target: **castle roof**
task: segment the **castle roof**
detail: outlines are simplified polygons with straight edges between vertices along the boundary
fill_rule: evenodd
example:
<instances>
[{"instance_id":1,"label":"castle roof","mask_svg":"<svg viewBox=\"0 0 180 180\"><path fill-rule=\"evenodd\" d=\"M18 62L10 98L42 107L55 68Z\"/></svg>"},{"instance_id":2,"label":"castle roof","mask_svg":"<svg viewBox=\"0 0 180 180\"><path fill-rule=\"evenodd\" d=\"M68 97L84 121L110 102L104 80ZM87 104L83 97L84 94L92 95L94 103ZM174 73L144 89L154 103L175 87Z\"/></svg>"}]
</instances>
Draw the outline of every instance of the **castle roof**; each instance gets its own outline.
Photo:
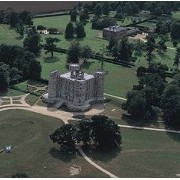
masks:
<instances>
[{"instance_id":1,"label":"castle roof","mask_svg":"<svg viewBox=\"0 0 180 180\"><path fill-rule=\"evenodd\" d=\"M78 79L77 77L73 77L71 76L71 72L70 72L60 75L60 77L72 80L72 81L76 81L74 80L79 81L88 80L94 78L94 76L90 74L84 73L83 74L83 79Z\"/></svg>"}]
</instances>

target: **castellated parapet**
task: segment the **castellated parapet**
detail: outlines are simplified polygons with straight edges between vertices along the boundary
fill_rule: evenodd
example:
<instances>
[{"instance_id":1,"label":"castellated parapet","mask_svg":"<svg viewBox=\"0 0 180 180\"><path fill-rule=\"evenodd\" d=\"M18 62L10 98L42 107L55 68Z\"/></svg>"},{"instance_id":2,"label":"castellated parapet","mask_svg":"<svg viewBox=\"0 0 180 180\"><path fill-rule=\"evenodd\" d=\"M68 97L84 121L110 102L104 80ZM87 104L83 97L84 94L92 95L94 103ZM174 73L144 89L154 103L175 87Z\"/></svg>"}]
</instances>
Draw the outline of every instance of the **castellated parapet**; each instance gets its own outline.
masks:
<instances>
[{"instance_id":1,"label":"castellated parapet","mask_svg":"<svg viewBox=\"0 0 180 180\"><path fill-rule=\"evenodd\" d=\"M102 70L98 70L94 75L85 73L84 72L80 70L80 66L77 64L70 64L69 67L69 72L61 75L56 71L52 71L50 74L48 89L48 93L43 95L43 101L54 104L54 107L58 108L62 106L63 105L67 106L67 108L73 111L82 111L86 110L90 108L92 104L96 103L100 103L104 101L104 73Z\"/></svg>"}]
</instances>

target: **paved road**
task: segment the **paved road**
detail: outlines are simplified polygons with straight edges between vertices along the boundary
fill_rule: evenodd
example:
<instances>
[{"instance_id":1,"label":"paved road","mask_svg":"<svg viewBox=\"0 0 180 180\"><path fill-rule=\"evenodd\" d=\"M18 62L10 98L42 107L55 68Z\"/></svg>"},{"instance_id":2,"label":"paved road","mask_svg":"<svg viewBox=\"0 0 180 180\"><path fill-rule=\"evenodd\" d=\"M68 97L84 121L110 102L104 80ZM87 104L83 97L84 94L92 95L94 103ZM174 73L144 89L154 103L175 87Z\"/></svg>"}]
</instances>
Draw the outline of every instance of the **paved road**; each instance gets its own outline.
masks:
<instances>
[{"instance_id":1,"label":"paved road","mask_svg":"<svg viewBox=\"0 0 180 180\"><path fill-rule=\"evenodd\" d=\"M146 130L154 131L163 132L177 133L180 134L180 131L173 130L163 129L154 128L140 127L135 126L121 125L117 125L120 127L133 129Z\"/></svg>"},{"instance_id":2,"label":"paved road","mask_svg":"<svg viewBox=\"0 0 180 180\"><path fill-rule=\"evenodd\" d=\"M118 178L118 177L106 170L101 167L95 163L89 158L87 156L84 152L80 147L77 147L78 150L85 160L97 169L106 174L110 177L113 178Z\"/></svg>"},{"instance_id":3,"label":"paved road","mask_svg":"<svg viewBox=\"0 0 180 180\"><path fill-rule=\"evenodd\" d=\"M126 101L127 99L122 97L116 96L110 94L104 93L104 95L111 97L112 97L122 100Z\"/></svg>"}]
</instances>

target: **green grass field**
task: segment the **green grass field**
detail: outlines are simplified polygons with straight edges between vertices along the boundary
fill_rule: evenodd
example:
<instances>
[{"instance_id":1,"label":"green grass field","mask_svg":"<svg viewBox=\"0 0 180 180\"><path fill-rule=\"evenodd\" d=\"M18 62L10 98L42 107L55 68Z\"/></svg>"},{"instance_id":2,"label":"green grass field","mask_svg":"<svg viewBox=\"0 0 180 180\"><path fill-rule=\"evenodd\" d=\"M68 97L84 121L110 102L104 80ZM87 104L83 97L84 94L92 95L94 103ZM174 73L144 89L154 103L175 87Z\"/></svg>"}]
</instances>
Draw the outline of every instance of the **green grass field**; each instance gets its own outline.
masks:
<instances>
[{"instance_id":1,"label":"green grass field","mask_svg":"<svg viewBox=\"0 0 180 180\"><path fill-rule=\"evenodd\" d=\"M133 85L137 83L137 79L134 68L127 68L109 63L104 62L104 69L106 73L105 78L105 92L108 93L119 96L125 97L127 92L127 91L131 90ZM42 68L42 78L47 79L49 78L49 72L56 69L61 73L67 72L66 65L66 54L56 53L54 55L54 60L50 59L49 61L47 57L50 55L45 55L42 51L42 55L39 61L41 62ZM83 70L88 73L93 73L100 68L100 64L99 61L95 60L90 60L90 62L84 67L82 67Z\"/></svg>"},{"instance_id":2,"label":"green grass field","mask_svg":"<svg viewBox=\"0 0 180 180\"><path fill-rule=\"evenodd\" d=\"M96 163L117 176L121 178L175 178L179 174L180 164L180 153L179 155L180 147L180 135L167 134L162 132L158 132L141 130L136 130L121 128L122 136L122 151L117 154L116 152L106 153L97 153L99 152L88 153L88 155Z\"/></svg>"},{"instance_id":3,"label":"green grass field","mask_svg":"<svg viewBox=\"0 0 180 180\"><path fill-rule=\"evenodd\" d=\"M10 25L0 24L0 44L14 45L18 45L22 46L23 42L22 44L22 39L18 39L19 37L17 33L16 33L14 29L10 29L9 26Z\"/></svg>"},{"instance_id":4,"label":"green grass field","mask_svg":"<svg viewBox=\"0 0 180 180\"><path fill-rule=\"evenodd\" d=\"M177 20L180 20L180 11L176 11L172 13L172 17Z\"/></svg>"},{"instance_id":5,"label":"green grass field","mask_svg":"<svg viewBox=\"0 0 180 180\"><path fill-rule=\"evenodd\" d=\"M0 149L1 149L8 145L13 145L13 153L10 154L0 153L0 178L10 177L14 174L21 172L28 174L32 178L53 178L61 177L65 178L74 177L78 178L83 177L99 177L103 178L108 177L97 170L90 165L78 154L72 155L52 153L51 149L57 146L50 140L49 136L54 130L63 125L63 123L60 119L53 118L22 110L10 110L6 111L0 112L0 138ZM72 176L69 175L69 169L73 164L78 165L82 167L82 172L80 175Z\"/></svg>"}]
</instances>

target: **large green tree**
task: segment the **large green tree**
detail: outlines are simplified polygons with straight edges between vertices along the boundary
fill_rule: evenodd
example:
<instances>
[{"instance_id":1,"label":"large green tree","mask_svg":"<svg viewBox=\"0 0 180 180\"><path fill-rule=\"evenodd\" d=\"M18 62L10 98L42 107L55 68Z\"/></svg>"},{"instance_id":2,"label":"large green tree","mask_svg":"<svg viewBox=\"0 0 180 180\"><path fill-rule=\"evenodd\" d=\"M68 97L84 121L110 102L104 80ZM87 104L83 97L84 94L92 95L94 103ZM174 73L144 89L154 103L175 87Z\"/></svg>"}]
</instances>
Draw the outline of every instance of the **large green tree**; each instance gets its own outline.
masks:
<instances>
[{"instance_id":1,"label":"large green tree","mask_svg":"<svg viewBox=\"0 0 180 180\"><path fill-rule=\"evenodd\" d=\"M84 25L81 23L76 23L76 28L75 29L77 37L78 38L84 38L86 35L85 28L84 30Z\"/></svg>"},{"instance_id":2,"label":"large green tree","mask_svg":"<svg viewBox=\"0 0 180 180\"><path fill-rule=\"evenodd\" d=\"M13 11L13 12L10 13L9 17L9 21L10 25L12 28L16 27L16 26L19 22L19 18L17 13Z\"/></svg>"},{"instance_id":3,"label":"large green tree","mask_svg":"<svg viewBox=\"0 0 180 180\"><path fill-rule=\"evenodd\" d=\"M25 49L35 54L36 56L40 54L41 47L40 40L40 36L37 32L36 34L36 30L33 28L32 27L29 31L29 32L28 36L24 39L23 44Z\"/></svg>"},{"instance_id":4,"label":"large green tree","mask_svg":"<svg viewBox=\"0 0 180 180\"><path fill-rule=\"evenodd\" d=\"M45 39L46 41L46 45L45 43L44 47L46 51L46 53L51 53L51 57L53 57L54 50L58 47L56 46L58 45L54 44L60 41L58 38L55 38L49 37Z\"/></svg>"},{"instance_id":5,"label":"large green tree","mask_svg":"<svg viewBox=\"0 0 180 180\"><path fill-rule=\"evenodd\" d=\"M166 125L172 127L180 129L180 96L180 88L175 84L171 84L167 86L167 87L164 91L163 96L162 94L161 106L163 110L163 120L164 120Z\"/></svg>"},{"instance_id":6,"label":"large green tree","mask_svg":"<svg viewBox=\"0 0 180 180\"><path fill-rule=\"evenodd\" d=\"M176 52L174 60L174 65L176 65L178 69L178 67L180 62L180 48L179 46L176 50Z\"/></svg>"},{"instance_id":7,"label":"large green tree","mask_svg":"<svg viewBox=\"0 0 180 180\"><path fill-rule=\"evenodd\" d=\"M119 126L113 121L106 116L100 115L96 115L91 118L92 119L86 120L82 120L78 122L74 125L68 124L64 125L56 130L55 132L50 135L50 139L54 142L52 143L58 143L60 146L60 148L70 151L74 150L76 145L88 145L88 146L97 148L104 151L107 150L111 150L120 147L122 142L121 141L121 135Z\"/></svg>"},{"instance_id":8,"label":"large green tree","mask_svg":"<svg viewBox=\"0 0 180 180\"><path fill-rule=\"evenodd\" d=\"M68 39L72 39L74 36L74 26L72 22L69 22L66 27L65 34L65 38Z\"/></svg>"},{"instance_id":9,"label":"large green tree","mask_svg":"<svg viewBox=\"0 0 180 180\"><path fill-rule=\"evenodd\" d=\"M37 80L39 80L41 78L41 74L42 68L40 62L35 59L31 59L29 63L29 75L30 79Z\"/></svg>"},{"instance_id":10,"label":"large green tree","mask_svg":"<svg viewBox=\"0 0 180 180\"><path fill-rule=\"evenodd\" d=\"M70 124L65 124L67 125L64 125L56 130L55 131L55 132L50 135L50 139L54 142L52 143L57 143L59 144L61 149L68 151L71 151L75 149L75 145L76 141L75 138L75 134L76 130L74 126Z\"/></svg>"},{"instance_id":11,"label":"large green tree","mask_svg":"<svg viewBox=\"0 0 180 180\"><path fill-rule=\"evenodd\" d=\"M67 54L67 62L70 63L79 63L79 59L81 55L81 50L79 42L75 41L73 41L68 49Z\"/></svg>"},{"instance_id":12,"label":"large green tree","mask_svg":"<svg viewBox=\"0 0 180 180\"><path fill-rule=\"evenodd\" d=\"M129 43L127 38L123 38L123 39L119 41L120 42L116 44L112 49L112 55L119 61L130 62L132 59L132 49Z\"/></svg>"},{"instance_id":13,"label":"large green tree","mask_svg":"<svg viewBox=\"0 0 180 180\"><path fill-rule=\"evenodd\" d=\"M92 122L92 132L91 136L93 140L95 145L102 150L110 150L115 148L120 147L121 143L122 143L121 139L121 135L119 126L113 121L106 116L102 115L95 115L91 118Z\"/></svg>"}]
</instances>

